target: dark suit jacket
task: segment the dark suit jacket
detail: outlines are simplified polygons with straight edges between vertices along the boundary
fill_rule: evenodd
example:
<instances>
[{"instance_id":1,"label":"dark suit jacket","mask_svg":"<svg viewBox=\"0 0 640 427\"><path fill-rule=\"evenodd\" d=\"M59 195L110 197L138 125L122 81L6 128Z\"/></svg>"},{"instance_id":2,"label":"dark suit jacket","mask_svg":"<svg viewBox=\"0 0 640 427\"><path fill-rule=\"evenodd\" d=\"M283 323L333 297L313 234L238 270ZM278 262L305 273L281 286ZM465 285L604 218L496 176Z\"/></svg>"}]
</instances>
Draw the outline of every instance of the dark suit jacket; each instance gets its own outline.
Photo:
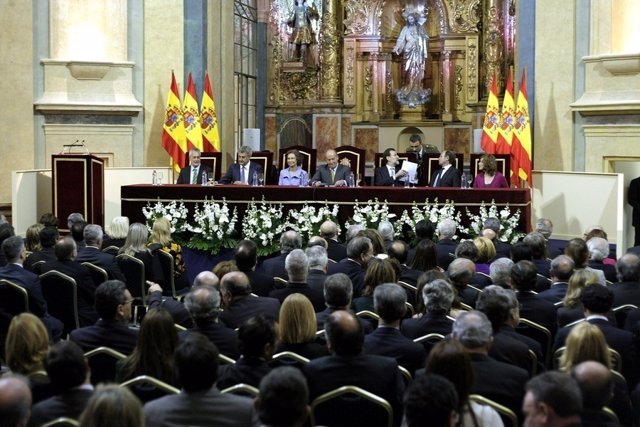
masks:
<instances>
[{"instance_id":1,"label":"dark suit jacket","mask_svg":"<svg viewBox=\"0 0 640 427\"><path fill-rule=\"evenodd\" d=\"M364 278L366 271L366 267L361 266L361 264L350 258L345 258L337 263L330 264L328 270L328 276L337 273L345 273L351 279L353 287L353 298L359 297L362 294Z\"/></svg>"},{"instance_id":2,"label":"dark suit jacket","mask_svg":"<svg viewBox=\"0 0 640 427\"><path fill-rule=\"evenodd\" d=\"M497 240L493 240L494 246L496 250L496 255L494 259L500 258L503 257L507 258L511 258L511 244L495 239Z\"/></svg>"},{"instance_id":3,"label":"dark suit jacket","mask_svg":"<svg viewBox=\"0 0 640 427\"><path fill-rule=\"evenodd\" d=\"M191 184L191 166L189 165L181 170L178 178L175 184ZM202 179L203 173L206 172L208 177L212 177L211 173L212 173L211 169L207 166L203 164L201 164L198 170L196 184L202 184Z\"/></svg>"},{"instance_id":4,"label":"dark suit jacket","mask_svg":"<svg viewBox=\"0 0 640 427\"><path fill-rule=\"evenodd\" d=\"M440 178L437 187L461 187L461 178L459 170L452 165L444 173ZM439 170L434 171L431 178L429 186L434 187L435 180L441 169L437 169Z\"/></svg>"},{"instance_id":5,"label":"dark suit jacket","mask_svg":"<svg viewBox=\"0 0 640 427\"><path fill-rule=\"evenodd\" d=\"M323 294L324 290L324 282L328 276L324 271L316 269L310 269L307 278L307 283L311 289L312 289Z\"/></svg>"},{"instance_id":6,"label":"dark suit jacket","mask_svg":"<svg viewBox=\"0 0 640 427\"><path fill-rule=\"evenodd\" d=\"M327 252L328 258L332 260L337 262L345 258L346 258L346 245L333 239L325 239L328 245Z\"/></svg>"},{"instance_id":7,"label":"dark suit jacket","mask_svg":"<svg viewBox=\"0 0 640 427\"><path fill-rule=\"evenodd\" d=\"M27 427L37 427L45 423L61 417L65 417L77 419L86 407L89 400L93 394L93 390L81 388L73 388L33 405Z\"/></svg>"},{"instance_id":8,"label":"dark suit jacket","mask_svg":"<svg viewBox=\"0 0 640 427\"><path fill-rule=\"evenodd\" d=\"M44 248L40 251L35 252L30 255L25 261L23 265L24 268L36 274L40 274L39 267L37 272L33 265L39 261L45 261L45 262L58 260L55 255L54 248L52 245L52 247Z\"/></svg>"},{"instance_id":9,"label":"dark suit jacket","mask_svg":"<svg viewBox=\"0 0 640 427\"><path fill-rule=\"evenodd\" d=\"M396 186L400 187L404 186L404 181L396 179L390 175L388 166L384 166L375 168L374 175L374 186ZM396 165L395 168L396 174L400 169L400 165Z\"/></svg>"},{"instance_id":10,"label":"dark suit jacket","mask_svg":"<svg viewBox=\"0 0 640 427\"><path fill-rule=\"evenodd\" d=\"M289 344L283 343L281 342L277 344L276 353L287 351L293 352L298 354L311 360L320 357L329 355L328 350L326 344L319 338L314 341L305 343ZM271 364L273 365L273 360Z\"/></svg>"},{"instance_id":11,"label":"dark suit jacket","mask_svg":"<svg viewBox=\"0 0 640 427\"><path fill-rule=\"evenodd\" d=\"M231 393L221 394L218 388L215 386L205 392L187 393L183 391L178 394L166 396L149 402L144 405L145 421L146 427L218 426L223 427L253 427L253 400L247 397L235 395Z\"/></svg>"},{"instance_id":12,"label":"dark suit jacket","mask_svg":"<svg viewBox=\"0 0 640 427\"><path fill-rule=\"evenodd\" d=\"M88 246L78 251L78 255L74 261L78 263L89 262L104 269L107 273L110 280L120 280L126 283L126 280L117 263L115 256L108 253L103 252L97 248Z\"/></svg>"},{"instance_id":13,"label":"dark suit jacket","mask_svg":"<svg viewBox=\"0 0 640 427\"><path fill-rule=\"evenodd\" d=\"M534 339L522 334L517 332L516 329L509 325L503 325L500 329L499 334L503 334L520 342L524 344L531 350L535 353L537 360L537 372L539 373L545 370L545 363L542 346L539 342ZM527 370L529 370L531 365L529 362L528 365ZM528 362L532 361L529 358Z\"/></svg>"},{"instance_id":14,"label":"dark suit jacket","mask_svg":"<svg viewBox=\"0 0 640 427\"><path fill-rule=\"evenodd\" d=\"M236 360L240 357L239 343L237 333L234 329L228 328L216 322L210 321L199 321L194 327L180 333L180 338L183 339L187 336L194 333L200 333L204 335L212 342L216 345L220 353L233 359Z\"/></svg>"},{"instance_id":15,"label":"dark suit jacket","mask_svg":"<svg viewBox=\"0 0 640 427\"><path fill-rule=\"evenodd\" d=\"M550 303L555 303L563 300L566 294L568 287L568 282L557 282L553 283L549 289L539 293L538 296L539 298L552 302Z\"/></svg>"},{"instance_id":16,"label":"dark suit jacket","mask_svg":"<svg viewBox=\"0 0 640 427\"><path fill-rule=\"evenodd\" d=\"M314 184L314 182L319 181L326 185L335 185L331 178L331 173L329 168L327 165L323 165L318 167L316 171L311 180L311 184ZM342 180L347 181L351 171L350 167L343 165L339 164L336 166L335 177L335 182Z\"/></svg>"},{"instance_id":17,"label":"dark suit jacket","mask_svg":"<svg viewBox=\"0 0 640 427\"><path fill-rule=\"evenodd\" d=\"M496 360L515 366L519 367L525 370L530 374L532 373L532 363L528 352L529 347L522 342L501 331L494 332L492 347L489 352L489 356Z\"/></svg>"},{"instance_id":18,"label":"dark suit jacket","mask_svg":"<svg viewBox=\"0 0 640 427\"><path fill-rule=\"evenodd\" d=\"M285 261L288 254L282 253L272 258L265 259L259 267L258 270L272 277L279 277L288 280L288 274L285 268Z\"/></svg>"},{"instance_id":19,"label":"dark suit jacket","mask_svg":"<svg viewBox=\"0 0 640 427\"><path fill-rule=\"evenodd\" d=\"M337 309L328 307L321 311L316 313L316 321L318 330L324 330L324 324L328 317ZM371 333L373 329L372 323L362 318L358 318L361 326L365 334L365 335Z\"/></svg>"},{"instance_id":20,"label":"dark suit jacket","mask_svg":"<svg viewBox=\"0 0 640 427\"><path fill-rule=\"evenodd\" d=\"M172 316L175 323L180 325L186 328L190 328L194 326L191 316L185 307L183 303L170 297L164 297L161 291L156 291L148 294L148 309L161 307L168 311Z\"/></svg>"},{"instance_id":21,"label":"dark suit jacket","mask_svg":"<svg viewBox=\"0 0 640 427\"><path fill-rule=\"evenodd\" d=\"M614 283L618 281L616 269L614 265L605 264L601 261L590 260L588 263L588 267L594 269L603 271L606 280L610 281L610 282ZM614 308L616 305L614 303Z\"/></svg>"},{"instance_id":22,"label":"dark suit jacket","mask_svg":"<svg viewBox=\"0 0 640 427\"><path fill-rule=\"evenodd\" d=\"M234 163L230 165L226 173L218 182L220 184L231 184L237 181L240 181L240 166L238 163ZM247 180L250 185L252 183L253 175L254 173L258 174L263 172L261 166L257 163L249 161L249 168Z\"/></svg>"},{"instance_id":23,"label":"dark suit jacket","mask_svg":"<svg viewBox=\"0 0 640 427\"><path fill-rule=\"evenodd\" d=\"M274 288L274 283L273 276L272 276L251 270L249 271L242 271L247 275L252 291L255 295L266 297Z\"/></svg>"},{"instance_id":24,"label":"dark suit jacket","mask_svg":"<svg viewBox=\"0 0 640 427\"><path fill-rule=\"evenodd\" d=\"M444 239L440 240L436 243L437 255L437 265L443 269L446 270L451 262L453 261L454 257L449 254L454 254L457 246L457 242L453 240L448 239Z\"/></svg>"},{"instance_id":25,"label":"dark suit jacket","mask_svg":"<svg viewBox=\"0 0 640 427\"><path fill-rule=\"evenodd\" d=\"M613 307L617 307L621 305L628 304L632 304L640 307L640 282L618 282L608 287L612 290L614 296L613 301Z\"/></svg>"},{"instance_id":26,"label":"dark suit jacket","mask_svg":"<svg viewBox=\"0 0 640 427\"><path fill-rule=\"evenodd\" d=\"M322 394L345 385L352 385L362 388L387 400L392 406L396 419L400 420L402 416L402 401L404 393L405 385L400 373L397 363L394 359L380 356L360 354L352 357L347 357L332 355L319 358L311 361L303 367L303 372L307 379L310 394L309 399L311 401Z\"/></svg>"},{"instance_id":27,"label":"dark suit jacket","mask_svg":"<svg viewBox=\"0 0 640 427\"><path fill-rule=\"evenodd\" d=\"M220 366L217 387L224 389L242 383L258 388L260 384L261 379L271 371L271 368L267 362L261 358L241 356L234 364L228 364Z\"/></svg>"},{"instance_id":28,"label":"dark suit jacket","mask_svg":"<svg viewBox=\"0 0 640 427\"><path fill-rule=\"evenodd\" d=\"M549 301L541 298L537 295L533 293L516 291L516 296L520 306L520 317L539 324L546 327L554 335L557 328L556 313L556 307Z\"/></svg>"},{"instance_id":29,"label":"dark suit jacket","mask_svg":"<svg viewBox=\"0 0 640 427\"><path fill-rule=\"evenodd\" d=\"M449 319L446 315L441 314L425 313L422 317L415 319L406 319L402 321L401 328L402 334L411 339L415 339L431 333L438 333L446 336L452 332L453 320Z\"/></svg>"},{"instance_id":30,"label":"dark suit jacket","mask_svg":"<svg viewBox=\"0 0 640 427\"><path fill-rule=\"evenodd\" d=\"M318 312L325 309L325 302L323 293L310 288L308 284L304 283L289 282L285 288L273 290L268 296L279 300L281 305L288 296L295 293L299 293L306 296L310 301L314 307L314 311Z\"/></svg>"},{"instance_id":31,"label":"dark suit jacket","mask_svg":"<svg viewBox=\"0 0 640 427\"><path fill-rule=\"evenodd\" d=\"M415 343L410 339L402 335L398 329L390 327L378 327L371 333L365 336L365 338L363 350L365 354L369 354L390 357L396 359L399 365L405 367L413 375L418 368L424 367L426 356L425 348L420 344Z\"/></svg>"},{"instance_id":32,"label":"dark suit jacket","mask_svg":"<svg viewBox=\"0 0 640 427\"><path fill-rule=\"evenodd\" d=\"M75 280L77 287L78 317L79 315L80 326L87 326L92 325L98 320L98 316L94 308L96 284L94 284L89 270L85 267L71 260L63 261L57 261L47 262L41 266L41 273L44 273L55 270L69 276Z\"/></svg>"},{"instance_id":33,"label":"dark suit jacket","mask_svg":"<svg viewBox=\"0 0 640 427\"><path fill-rule=\"evenodd\" d=\"M228 327L234 329L239 327L247 319L256 315L263 314L277 322L279 318L280 303L277 299L266 297L254 297L249 295L234 300L230 306L226 307L220 315L220 320Z\"/></svg>"},{"instance_id":34,"label":"dark suit jacket","mask_svg":"<svg viewBox=\"0 0 640 427\"><path fill-rule=\"evenodd\" d=\"M112 320L108 321L101 319L94 325L81 328L75 330L70 333L70 339L77 344L86 352L102 346L106 346L127 355L131 353L135 347L138 335L138 330L129 328L126 322Z\"/></svg>"},{"instance_id":35,"label":"dark suit jacket","mask_svg":"<svg viewBox=\"0 0 640 427\"><path fill-rule=\"evenodd\" d=\"M551 262L549 260L545 259L533 259L531 260L535 266L537 270L537 273L547 278L549 278L550 266Z\"/></svg>"}]
</instances>

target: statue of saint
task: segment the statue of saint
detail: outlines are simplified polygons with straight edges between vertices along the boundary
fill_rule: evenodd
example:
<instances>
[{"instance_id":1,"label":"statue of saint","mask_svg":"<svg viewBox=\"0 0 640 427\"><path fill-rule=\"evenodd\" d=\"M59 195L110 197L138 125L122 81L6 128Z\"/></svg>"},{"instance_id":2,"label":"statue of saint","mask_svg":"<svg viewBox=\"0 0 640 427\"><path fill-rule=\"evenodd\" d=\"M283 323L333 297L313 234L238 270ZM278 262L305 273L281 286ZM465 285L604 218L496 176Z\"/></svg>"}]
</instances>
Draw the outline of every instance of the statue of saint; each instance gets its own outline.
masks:
<instances>
[{"instance_id":1,"label":"statue of saint","mask_svg":"<svg viewBox=\"0 0 640 427\"><path fill-rule=\"evenodd\" d=\"M312 3L312 0L294 0L293 10L287 22L288 25L294 29L290 39L290 43L296 46L292 60L297 61L301 61L307 64L307 53L309 45L315 42L315 37L311 23L311 19L319 19L318 11Z\"/></svg>"},{"instance_id":2,"label":"statue of saint","mask_svg":"<svg viewBox=\"0 0 640 427\"><path fill-rule=\"evenodd\" d=\"M403 85L401 89L396 92L397 99L400 104L414 107L419 104L424 104L430 100L431 93L431 89L423 89L423 82L428 53L428 42L429 38L424 29L423 25L426 19L420 11L414 10L403 12L406 23L399 36L396 44L392 52L397 55L403 53Z\"/></svg>"}]
</instances>

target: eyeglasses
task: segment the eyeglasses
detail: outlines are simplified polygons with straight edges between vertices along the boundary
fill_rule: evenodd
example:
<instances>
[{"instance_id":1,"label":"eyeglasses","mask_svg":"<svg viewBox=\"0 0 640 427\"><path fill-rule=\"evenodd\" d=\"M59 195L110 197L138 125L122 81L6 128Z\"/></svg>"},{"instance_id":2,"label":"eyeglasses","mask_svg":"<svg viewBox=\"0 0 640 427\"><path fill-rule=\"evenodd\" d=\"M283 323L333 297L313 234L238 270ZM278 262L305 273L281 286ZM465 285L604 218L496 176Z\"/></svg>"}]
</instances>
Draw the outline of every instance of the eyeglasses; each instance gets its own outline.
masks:
<instances>
[{"instance_id":1,"label":"eyeglasses","mask_svg":"<svg viewBox=\"0 0 640 427\"><path fill-rule=\"evenodd\" d=\"M132 304L133 300L134 299L128 299L130 300L126 300L120 305L123 305Z\"/></svg>"}]
</instances>

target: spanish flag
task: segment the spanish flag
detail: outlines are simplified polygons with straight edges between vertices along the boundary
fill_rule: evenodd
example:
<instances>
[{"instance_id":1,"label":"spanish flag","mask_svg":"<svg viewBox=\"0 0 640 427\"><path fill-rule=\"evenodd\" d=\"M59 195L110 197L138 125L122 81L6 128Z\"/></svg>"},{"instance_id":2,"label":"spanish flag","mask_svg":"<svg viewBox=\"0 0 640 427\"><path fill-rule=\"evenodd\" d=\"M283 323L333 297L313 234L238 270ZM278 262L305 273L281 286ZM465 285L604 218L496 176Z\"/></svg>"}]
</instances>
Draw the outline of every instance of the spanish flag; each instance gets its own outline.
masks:
<instances>
[{"instance_id":1,"label":"spanish flag","mask_svg":"<svg viewBox=\"0 0 640 427\"><path fill-rule=\"evenodd\" d=\"M481 147L486 153L491 154L497 153L498 128L500 115L499 110L499 104L497 96L497 89L496 76L494 74L488 99L486 112L483 125L483 131L481 141Z\"/></svg>"},{"instance_id":2,"label":"spanish flag","mask_svg":"<svg viewBox=\"0 0 640 427\"><path fill-rule=\"evenodd\" d=\"M202 132L200 122L200 115L197 102L196 91L195 85L193 81L191 73L189 73L187 90L184 97L183 108L184 124L188 149L197 148L202 151L203 146L202 141Z\"/></svg>"},{"instance_id":3,"label":"spanish flag","mask_svg":"<svg viewBox=\"0 0 640 427\"><path fill-rule=\"evenodd\" d=\"M201 104L200 117L202 131L203 151L211 151L220 152L220 145L218 123L213 96L212 90L208 74L206 72L205 77L204 87Z\"/></svg>"},{"instance_id":4,"label":"spanish flag","mask_svg":"<svg viewBox=\"0 0 640 427\"><path fill-rule=\"evenodd\" d=\"M531 128L526 88L526 73L523 69L517 100L515 115L513 136L513 149L518 159L518 172L517 177L528 182L530 188L532 184L532 151Z\"/></svg>"},{"instance_id":5,"label":"spanish flag","mask_svg":"<svg viewBox=\"0 0 640 427\"><path fill-rule=\"evenodd\" d=\"M181 105L180 104L179 92L174 73L172 71L172 78L170 90L168 96L163 127L162 140L161 138L162 145L169 154L171 158L171 164L176 172L180 172L181 168L186 166L186 158L187 146Z\"/></svg>"},{"instance_id":6,"label":"spanish flag","mask_svg":"<svg viewBox=\"0 0 640 427\"><path fill-rule=\"evenodd\" d=\"M512 182L518 187L518 183L515 177L518 169L517 158L514 154L512 148L513 125L515 113L515 105L513 95L513 81L511 72L509 70L507 81L502 108L502 112L500 118L498 137L497 152L501 154L510 154L511 172Z\"/></svg>"}]
</instances>

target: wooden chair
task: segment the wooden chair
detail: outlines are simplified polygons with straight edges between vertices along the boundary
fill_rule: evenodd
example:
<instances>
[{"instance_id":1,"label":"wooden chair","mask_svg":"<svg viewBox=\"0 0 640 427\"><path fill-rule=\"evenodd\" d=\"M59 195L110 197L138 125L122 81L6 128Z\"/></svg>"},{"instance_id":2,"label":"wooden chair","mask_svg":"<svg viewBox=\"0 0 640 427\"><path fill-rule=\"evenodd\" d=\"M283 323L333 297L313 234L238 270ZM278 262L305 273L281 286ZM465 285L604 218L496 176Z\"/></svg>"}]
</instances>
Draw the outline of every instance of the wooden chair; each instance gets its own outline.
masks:
<instances>
[{"instance_id":1,"label":"wooden chair","mask_svg":"<svg viewBox=\"0 0 640 427\"><path fill-rule=\"evenodd\" d=\"M163 279L160 284L163 289L163 295L172 297L177 299L176 287L175 289L174 266L175 266L173 257L170 253L166 252L161 249L157 249L159 250L154 251L154 256L157 256L162 270L163 275Z\"/></svg>"},{"instance_id":2,"label":"wooden chair","mask_svg":"<svg viewBox=\"0 0 640 427\"><path fill-rule=\"evenodd\" d=\"M511 173L510 159L511 155L509 154L493 154L496 159L496 163L497 171L503 174L506 179L508 184L511 185L510 177ZM479 173L478 165L480 160L484 153L470 153L470 174L474 177Z\"/></svg>"},{"instance_id":3,"label":"wooden chair","mask_svg":"<svg viewBox=\"0 0 640 427\"><path fill-rule=\"evenodd\" d=\"M366 150L352 146L340 146L335 149L339 159L341 160L344 158L348 159L350 163L352 172L360 176L362 181L360 182L364 183L365 170L366 162Z\"/></svg>"},{"instance_id":4,"label":"wooden chair","mask_svg":"<svg viewBox=\"0 0 640 427\"><path fill-rule=\"evenodd\" d=\"M279 151L279 168L280 170L284 169L288 167L286 160L286 153L291 150L298 150L302 157L302 161L301 165L303 169L308 173L309 177L313 176L316 170L317 160L317 149L312 148L302 145L295 145L285 148L281 148Z\"/></svg>"},{"instance_id":5,"label":"wooden chair","mask_svg":"<svg viewBox=\"0 0 640 427\"><path fill-rule=\"evenodd\" d=\"M80 327L79 322L78 307L77 284L74 278L55 270L52 270L39 275L44 298L47 303L48 311L51 315L62 321L64 325L63 336L71 332L71 331Z\"/></svg>"},{"instance_id":6,"label":"wooden chair","mask_svg":"<svg viewBox=\"0 0 640 427\"><path fill-rule=\"evenodd\" d=\"M248 395L252 397L258 397L259 391L257 388L247 384L241 383L222 390L219 392L223 394L228 393L244 395Z\"/></svg>"},{"instance_id":7,"label":"wooden chair","mask_svg":"<svg viewBox=\"0 0 640 427\"><path fill-rule=\"evenodd\" d=\"M544 361L545 366L548 368L551 356L551 350L553 342L553 337L549 329L539 324L524 318L520 318L520 321L514 330L519 333L535 340L540 343L545 360Z\"/></svg>"},{"instance_id":8,"label":"wooden chair","mask_svg":"<svg viewBox=\"0 0 640 427\"><path fill-rule=\"evenodd\" d=\"M138 397L143 404L150 401L167 395L180 393L179 389L152 376L146 375L141 375L121 383L119 386L124 388L128 388L132 393Z\"/></svg>"},{"instance_id":9,"label":"wooden chair","mask_svg":"<svg viewBox=\"0 0 640 427\"><path fill-rule=\"evenodd\" d=\"M115 382L116 371L115 368L117 361L126 358L125 355L111 348L103 346L84 353L91 369L91 380L92 384L96 385L103 382Z\"/></svg>"},{"instance_id":10,"label":"wooden chair","mask_svg":"<svg viewBox=\"0 0 640 427\"><path fill-rule=\"evenodd\" d=\"M501 417L503 421L505 427L519 427L518 419L515 413L510 409L494 401L477 394L469 394L469 400L475 402L479 404L486 405L496 410Z\"/></svg>"},{"instance_id":11,"label":"wooden chair","mask_svg":"<svg viewBox=\"0 0 640 427\"><path fill-rule=\"evenodd\" d=\"M108 274L105 269L89 262L83 262L81 265L85 266L90 271L93 282L96 287L108 280Z\"/></svg>"},{"instance_id":12,"label":"wooden chair","mask_svg":"<svg viewBox=\"0 0 640 427\"><path fill-rule=\"evenodd\" d=\"M356 386L345 385L318 396L311 404L311 425L346 426L353 426L357 425L370 427L379 426L391 427L394 423L393 409L387 400Z\"/></svg>"},{"instance_id":13,"label":"wooden chair","mask_svg":"<svg viewBox=\"0 0 640 427\"><path fill-rule=\"evenodd\" d=\"M65 417L61 417L56 419L55 419L46 423L42 424L41 427L71 427L80 426L79 421L76 420L71 418Z\"/></svg>"},{"instance_id":14,"label":"wooden chair","mask_svg":"<svg viewBox=\"0 0 640 427\"><path fill-rule=\"evenodd\" d=\"M145 267L142 261L134 257L124 254L119 254L116 258L119 267L126 279L126 285L133 298L141 301L144 306L146 303L146 294L145 290L146 288Z\"/></svg>"},{"instance_id":15,"label":"wooden chair","mask_svg":"<svg viewBox=\"0 0 640 427\"><path fill-rule=\"evenodd\" d=\"M12 316L25 312L29 312L29 302L27 290L14 282L4 279L0 279L0 303L5 312L6 312Z\"/></svg>"},{"instance_id":16,"label":"wooden chair","mask_svg":"<svg viewBox=\"0 0 640 427\"><path fill-rule=\"evenodd\" d=\"M262 168L264 176L264 184L267 185L277 184L278 171L277 170L273 163L273 153L270 151L254 151L250 159L253 162L259 164ZM249 181L250 183L253 177L249 177Z\"/></svg>"}]
</instances>

